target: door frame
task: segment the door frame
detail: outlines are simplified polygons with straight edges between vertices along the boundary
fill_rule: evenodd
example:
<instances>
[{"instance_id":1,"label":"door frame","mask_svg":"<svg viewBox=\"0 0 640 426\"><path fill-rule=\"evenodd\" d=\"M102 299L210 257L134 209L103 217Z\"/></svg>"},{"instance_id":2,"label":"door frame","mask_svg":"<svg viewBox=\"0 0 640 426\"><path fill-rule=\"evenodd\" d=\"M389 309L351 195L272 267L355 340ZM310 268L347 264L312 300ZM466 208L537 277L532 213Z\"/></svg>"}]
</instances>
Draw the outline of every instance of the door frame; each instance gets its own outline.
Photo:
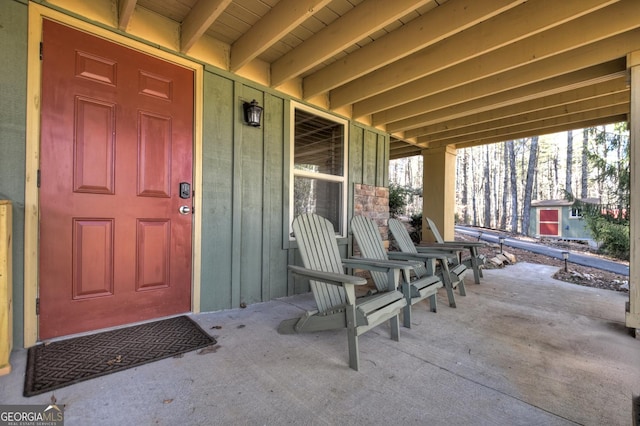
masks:
<instances>
[{"instance_id":1,"label":"door frame","mask_svg":"<svg viewBox=\"0 0 640 426\"><path fill-rule=\"evenodd\" d=\"M553 236L557 237L562 236L563 226L563 213L561 207L539 207L536 209L537 229L537 236ZM554 210L557 211L558 217L558 222L557 220L558 228L558 233L555 235L545 234L541 234L541 222L540 215L543 210L546 211ZM547 220L545 223L549 223Z\"/></svg>"},{"instance_id":2,"label":"door frame","mask_svg":"<svg viewBox=\"0 0 640 426\"><path fill-rule=\"evenodd\" d=\"M201 234L202 212L198 206L202 206L202 167L203 85L204 67L198 63L118 34L105 28L88 23L33 2L29 2L28 37L26 136L25 194L24 265L24 347L34 346L38 340L38 317L36 313L36 301L38 297L39 239L39 220L40 210L37 183L40 149L40 118L41 78L40 43L42 39L42 27L44 18L53 20L90 34L189 69L194 72L193 161L194 204L196 208L193 216L192 247L191 312L197 313L200 309L201 273Z\"/></svg>"}]
</instances>

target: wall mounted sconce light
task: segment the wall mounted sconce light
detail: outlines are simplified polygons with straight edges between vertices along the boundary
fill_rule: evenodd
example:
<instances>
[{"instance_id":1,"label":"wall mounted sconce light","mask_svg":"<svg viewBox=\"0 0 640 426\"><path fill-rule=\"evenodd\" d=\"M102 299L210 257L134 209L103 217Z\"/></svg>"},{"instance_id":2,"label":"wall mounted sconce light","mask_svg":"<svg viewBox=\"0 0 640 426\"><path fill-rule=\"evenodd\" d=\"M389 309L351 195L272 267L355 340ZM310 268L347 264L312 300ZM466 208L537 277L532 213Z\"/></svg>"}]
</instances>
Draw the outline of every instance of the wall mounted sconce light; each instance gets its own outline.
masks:
<instances>
[{"instance_id":1,"label":"wall mounted sconce light","mask_svg":"<svg viewBox=\"0 0 640 426\"><path fill-rule=\"evenodd\" d=\"M564 271L567 272L567 263L569 256L569 252L567 251L563 251L562 254L562 256L564 260Z\"/></svg>"},{"instance_id":2,"label":"wall mounted sconce light","mask_svg":"<svg viewBox=\"0 0 640 426\"><path fill-rule=\"evenodd\" d=\"M244 117L246 124L255 127L260 127L263 109L264 108L259 106L257 101L255 99L250 102L243 102Z\"/></svg>"},{"instance_id":3,"label":"wall mounted sconce light","mask_svg":"<svg viewBox=\"0 0 640 426\"><path fill-rule=\"evenodd\" d=\"M503 254L503 245L505 241L505 237L504 236L500 236L499 239L500 249L500 253Z\"/></svg>"}]
</instances>

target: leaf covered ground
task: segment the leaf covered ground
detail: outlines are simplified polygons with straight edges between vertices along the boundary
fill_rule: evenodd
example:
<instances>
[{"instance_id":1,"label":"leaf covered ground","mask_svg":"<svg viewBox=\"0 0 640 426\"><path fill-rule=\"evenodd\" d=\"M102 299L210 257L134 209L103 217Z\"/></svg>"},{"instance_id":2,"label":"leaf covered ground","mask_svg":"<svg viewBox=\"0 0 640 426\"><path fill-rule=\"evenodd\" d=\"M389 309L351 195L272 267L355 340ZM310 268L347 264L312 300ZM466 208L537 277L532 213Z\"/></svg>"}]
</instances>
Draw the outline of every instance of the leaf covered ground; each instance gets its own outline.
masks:
<instances>
[{"instance_id":1,"label":"leaf covered ground","mask_svg":"<svg viewBox=\"0 0 640 426\"><path fill-rule=\"evenodd\" d=\"M511 247L505 247L504 250L516 256L517 262L525 262L555 266L559 268L554 277L556 279L579 285L617 291L628 292L628 277L594 268L575 264L570 262L567 265L567 272L564 271L564 261L562 260L524 250ZM564 250L586 252L596 255L595 251L585 244L574 242L547 240L539 240L540 244L543 244ZM495 244L490 244L485 248L479 251L490 259L500 253L499 245ZM472 241L476 239L464 234L456 233L455 238L461 241ZM515 237L511 235L505 235L511 238ZM620 261L616 259L609 260Z\"/></svg>"}]
</instances>

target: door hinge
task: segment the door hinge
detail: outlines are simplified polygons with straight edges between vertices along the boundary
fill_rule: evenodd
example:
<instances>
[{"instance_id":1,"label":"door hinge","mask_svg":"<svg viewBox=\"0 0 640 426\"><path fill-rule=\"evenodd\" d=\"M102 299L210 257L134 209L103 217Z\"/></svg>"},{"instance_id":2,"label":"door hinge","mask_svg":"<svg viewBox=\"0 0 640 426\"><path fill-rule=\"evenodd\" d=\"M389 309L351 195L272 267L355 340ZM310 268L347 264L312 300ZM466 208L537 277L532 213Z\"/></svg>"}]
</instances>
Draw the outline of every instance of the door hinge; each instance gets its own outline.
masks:
<instances>
[{"instance_id":1,"label":"door hinge","mask_svg":"<svg viewBox=\"0 0 640 426\"><path fill-rule=\"evenodd\" d=\"M41 172L39 168L37 171L37 181L36 179L37 188L40 188L41 184Z\"/></svg>"},{"instance_id":2,"label":"door hinge","mask_svg":"<svg viewBox=\"0 0 640 426\"><path fill-rule=\"evenodd\" d=\"M43 44L44 43L40 42L39 47L39 57L41 61L43 58Z\"/></svg>"},{"instance_id":3,"label":"door hinge","mask_svg":"<svg viewBox=\"0 0 640 426\"><path fill-rule=\"evenodd\" d=\"M40 313L40 299L38 298L36 298L36 315L39 315Z\"/></svg>"}]
</instances>

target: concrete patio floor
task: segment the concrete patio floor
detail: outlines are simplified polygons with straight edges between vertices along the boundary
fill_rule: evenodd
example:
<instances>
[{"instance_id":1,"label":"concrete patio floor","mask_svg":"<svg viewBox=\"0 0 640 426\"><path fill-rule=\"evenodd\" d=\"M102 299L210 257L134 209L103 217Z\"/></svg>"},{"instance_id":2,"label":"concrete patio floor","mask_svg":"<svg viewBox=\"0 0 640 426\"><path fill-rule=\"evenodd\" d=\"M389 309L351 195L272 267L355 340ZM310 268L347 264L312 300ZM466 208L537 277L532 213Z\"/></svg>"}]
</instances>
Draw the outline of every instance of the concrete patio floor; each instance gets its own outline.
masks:
<instances>
[{"instance_id":1,"label":"concrete patio floor","mask_svg":"<svg viewBox=\"0 0 640 426\"><path fill-rule=\"evenodd\" d=\"M456 294L458 309L449 308L443 289L439 295L438 313L430 313L426 302L414 306L412 329L401 328L400 342L390 341L386 324L360 337L361 370L357 372L349 369L345 330L298 335L278 335L276 329L281 320L296 317L314 306L309 294L258 304L242 309L195 315L195 319L219 341L216 347L204 354L192 352L78 384L30 398L22 398L26 351L21 349L12 353L12 374L0 378L0 404L48 404L53 393L58 403L65 406L65 425L274 425L291 424L330 425L334 424L523 425L631 425L632 394L640 394L640 340L630 337L624 325L624 307L627 294L573 285L550 278L557 268L520 262L501 270L487 270L482 285L474 285L472 277L467 277L467 297Z\"/></svg>"}]
</instances>

